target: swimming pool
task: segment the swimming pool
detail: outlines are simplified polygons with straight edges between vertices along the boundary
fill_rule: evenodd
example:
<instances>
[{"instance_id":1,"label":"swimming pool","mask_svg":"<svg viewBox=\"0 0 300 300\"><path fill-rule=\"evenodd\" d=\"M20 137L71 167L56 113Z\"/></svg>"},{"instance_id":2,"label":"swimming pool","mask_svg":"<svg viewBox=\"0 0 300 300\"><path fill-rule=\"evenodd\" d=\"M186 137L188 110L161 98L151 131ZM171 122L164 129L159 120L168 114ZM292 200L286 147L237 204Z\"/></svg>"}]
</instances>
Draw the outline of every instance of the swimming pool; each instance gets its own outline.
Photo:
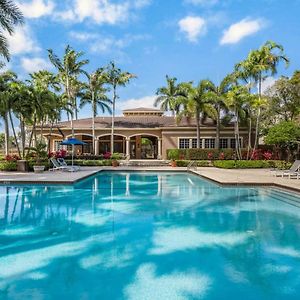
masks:
<instances>
[{"instance_id":1,"label":"swimming pool","mask_svg":"<svg viewBox=\"0 0 300 300\"><path fill-rule=\"evenodd\" d=\"M71 186L0 186L0 299L127 299L131 300L152 299L300 299L300 209L294 205L300 200L297 196L266 188L224 188L191 174L183 173L102 172Z\"/></svg>"}]
</instances>

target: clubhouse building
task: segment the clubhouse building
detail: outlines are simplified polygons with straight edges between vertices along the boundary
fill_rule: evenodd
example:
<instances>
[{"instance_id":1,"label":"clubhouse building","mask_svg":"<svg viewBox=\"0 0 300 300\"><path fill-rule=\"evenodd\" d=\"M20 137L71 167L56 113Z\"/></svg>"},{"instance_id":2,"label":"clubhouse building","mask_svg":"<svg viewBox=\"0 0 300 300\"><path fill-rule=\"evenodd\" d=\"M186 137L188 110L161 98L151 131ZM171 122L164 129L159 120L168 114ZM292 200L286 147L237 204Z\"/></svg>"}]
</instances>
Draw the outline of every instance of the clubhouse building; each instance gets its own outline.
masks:
<instances>
[{"instance_id":1,"label":"clubhouse building","mask_svg":"<svg viewBox=\"0 0 300 300\"><path fill-rule=\"evenodd\" d=\"M122 153L127 157L131 159L167 159L167 149L184 148L197 148L196 131L196 123L194 118L183 118L178 124L173 116L166 116L160 109L141 108L123 110L123 116L115 117L114 144L114 152ZM72 121L76 138L87 143L83 146L76 146L76 155L88 155L93 153L92 121L91 117ZM96 156L110 151L111 117L96 117L95 123L96 135L95 148ZM47 127L43 129L44 136L50 142L50 151L56 151L63 147L59 144L65 139L72 136L71 124L70 121L58 122L53 128ZM201 128L201 148L215 148L216 134L216 126L214 121L208 119L202 121ZM231 148L235 148L234 127L232 123L231 125L221 128L220 137L220 148L224 149ZM248 133L247 128L240 128L240 142L243 148L246 146Z\"/></svg>"}]
</instances>

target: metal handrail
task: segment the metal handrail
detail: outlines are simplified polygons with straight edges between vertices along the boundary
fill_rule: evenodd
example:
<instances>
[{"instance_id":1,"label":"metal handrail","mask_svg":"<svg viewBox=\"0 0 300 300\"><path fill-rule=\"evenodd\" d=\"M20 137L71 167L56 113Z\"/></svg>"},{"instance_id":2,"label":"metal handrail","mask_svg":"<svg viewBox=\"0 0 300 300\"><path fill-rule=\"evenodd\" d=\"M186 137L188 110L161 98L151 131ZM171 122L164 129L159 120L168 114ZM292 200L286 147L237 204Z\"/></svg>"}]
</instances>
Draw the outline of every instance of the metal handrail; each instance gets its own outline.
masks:
<instances>
[{"instance_id":1,"label":"metal handrail","mask_svg":"<svg viewBox=\"0 0 300 300\"><path fill-rule=\"evenodd\" d=\"M195 171L197 171L197 161L192 161L188 164L187 168L187 172L188 171L193 168L194 168Z\"/></svg>"}]
</instances>

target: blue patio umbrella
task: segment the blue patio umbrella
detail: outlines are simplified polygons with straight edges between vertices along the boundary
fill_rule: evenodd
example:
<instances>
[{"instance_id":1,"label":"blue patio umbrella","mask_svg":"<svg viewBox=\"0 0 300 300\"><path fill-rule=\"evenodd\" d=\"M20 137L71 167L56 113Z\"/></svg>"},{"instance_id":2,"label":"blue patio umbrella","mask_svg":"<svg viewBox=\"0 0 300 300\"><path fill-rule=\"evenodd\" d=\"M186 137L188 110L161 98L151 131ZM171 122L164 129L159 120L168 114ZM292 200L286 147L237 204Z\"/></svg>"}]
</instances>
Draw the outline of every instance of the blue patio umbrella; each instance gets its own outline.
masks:
<instances>
[{"instance_id":1,"label":"blue patio umbrella","mask_svg":"<svg viewBox=\"0 0 300 300\"><path fill-rule=\"evenodd\" d=\"M72 137L73 138L69 138L60 143L60 145L72 145L72 165L73 167L74 155L74 146L77 145L86 145L86 143L81 141L77 139Z\"/></svg>"}]
</instances>

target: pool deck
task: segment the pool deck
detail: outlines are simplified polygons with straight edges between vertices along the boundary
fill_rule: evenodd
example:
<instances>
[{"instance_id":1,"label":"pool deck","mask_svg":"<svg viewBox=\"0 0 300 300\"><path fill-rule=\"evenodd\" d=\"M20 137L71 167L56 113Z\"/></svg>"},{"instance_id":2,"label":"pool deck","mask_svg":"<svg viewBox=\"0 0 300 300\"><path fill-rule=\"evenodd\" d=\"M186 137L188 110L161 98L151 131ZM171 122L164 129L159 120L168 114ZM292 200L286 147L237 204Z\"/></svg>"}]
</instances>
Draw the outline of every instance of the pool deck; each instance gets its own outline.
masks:
<instances>
[{"instance_id":1,"label":"pool deck","mask_svg":"<svg viewBox=\"0 0 300 300\"><path fill-rule=\"evenodd\" d=\"M153 171L186 172L187 168L157 167L119 167L115 168L111 167L82 167L80 171L76 172L48 171L40 174L32 173L8 172L0 172L0 184L4 185L19 184L72 184L82 179L95 174L100 171L108 170L119 171ZM292 190L300 192L300 180L277 177L271 176L269 169L254 169L232 170L228 170L213 168L212 167L206 168L203 167L196 170L191 170L191 172L222 185L246 185L254 186L258 185L271 186Z\"/></svg>"}]
</instances>

